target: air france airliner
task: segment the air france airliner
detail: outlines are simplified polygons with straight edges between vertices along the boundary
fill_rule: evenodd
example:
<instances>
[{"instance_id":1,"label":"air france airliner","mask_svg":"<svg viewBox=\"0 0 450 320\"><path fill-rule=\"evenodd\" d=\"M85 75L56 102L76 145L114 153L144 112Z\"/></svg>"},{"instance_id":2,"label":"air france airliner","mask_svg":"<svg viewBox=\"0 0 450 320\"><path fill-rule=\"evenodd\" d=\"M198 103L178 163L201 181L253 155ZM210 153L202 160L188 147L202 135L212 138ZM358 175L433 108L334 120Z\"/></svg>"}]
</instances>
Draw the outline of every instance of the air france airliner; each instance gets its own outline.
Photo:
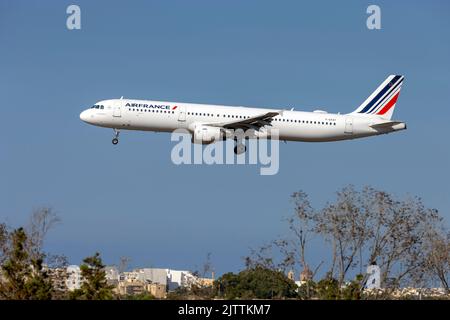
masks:
<instances>
[{"instance_id":1,"label":"air france airliner","mask_svg":"<svg viewBox=\"0 0 450 320\"><path fill-rule=\"evenodd\" d=\"M186 103L129 99L119 98L99 101L90 108L80 113L80 119L85 122L100 127L111 128L115 131L112 142L115 146L118 142L120 130L136 130L162 132L172 132L177 129L185 129L191 134L193 143L206 144L233 138L236 142L234 152L239 155L247 150L241 139L257 138L271 138L275 136L271 134L273 129L277 129L277 139L288 141L321 142L346 140L379 135L406 129L406 123L399 121L391 120L399 95L404 78L402 75L390 75L356 110L347 114L333 114L320 110L309 112L289 110ZM245 132L237 135L236 132Z\"/></svg>"}]
</instances>

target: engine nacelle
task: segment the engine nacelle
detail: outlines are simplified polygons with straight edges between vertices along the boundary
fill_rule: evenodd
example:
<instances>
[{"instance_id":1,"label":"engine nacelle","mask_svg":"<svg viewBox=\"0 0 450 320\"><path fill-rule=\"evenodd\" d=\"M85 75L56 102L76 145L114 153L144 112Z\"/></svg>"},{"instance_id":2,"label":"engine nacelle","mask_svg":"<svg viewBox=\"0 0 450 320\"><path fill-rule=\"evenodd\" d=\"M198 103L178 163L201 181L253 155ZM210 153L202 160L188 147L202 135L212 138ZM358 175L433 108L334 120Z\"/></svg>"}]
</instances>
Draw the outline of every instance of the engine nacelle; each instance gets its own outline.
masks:
<instances>
[{"instance_id":1,"label":"engine nacelle","mask_svg":"<svg viewBox=\"0 0 450 320\"><path fill-rule=\"evenodd\" d=\"M221 128L209 126L197 126L194 130L192 137L192 141L193 143L202 144L208 144L216 142L222 140L223 136L223 134Z\"/></svg>"}]
</instances>

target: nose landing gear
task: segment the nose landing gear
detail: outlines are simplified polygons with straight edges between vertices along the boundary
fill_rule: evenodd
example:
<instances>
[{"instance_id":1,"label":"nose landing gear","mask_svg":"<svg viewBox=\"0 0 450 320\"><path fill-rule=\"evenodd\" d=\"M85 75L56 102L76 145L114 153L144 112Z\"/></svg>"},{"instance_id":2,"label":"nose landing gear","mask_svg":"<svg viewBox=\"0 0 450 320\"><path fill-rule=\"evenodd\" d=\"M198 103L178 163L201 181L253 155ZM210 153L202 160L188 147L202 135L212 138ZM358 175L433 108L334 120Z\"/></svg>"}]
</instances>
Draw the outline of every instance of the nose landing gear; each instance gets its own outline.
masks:
<instances>
[{"instance_id":1,"label":"nose landing gear","mask_svg":"<svg viewBox=\"0 0 450 320\"><path fill-rule=\"evenodd\" d=\"M118 137L119 138L120 131L116 129L112 129L114 130L114 138L112 139L112 143L113 145L117 145L119 141Z\"/></svg>"}]
</instances>

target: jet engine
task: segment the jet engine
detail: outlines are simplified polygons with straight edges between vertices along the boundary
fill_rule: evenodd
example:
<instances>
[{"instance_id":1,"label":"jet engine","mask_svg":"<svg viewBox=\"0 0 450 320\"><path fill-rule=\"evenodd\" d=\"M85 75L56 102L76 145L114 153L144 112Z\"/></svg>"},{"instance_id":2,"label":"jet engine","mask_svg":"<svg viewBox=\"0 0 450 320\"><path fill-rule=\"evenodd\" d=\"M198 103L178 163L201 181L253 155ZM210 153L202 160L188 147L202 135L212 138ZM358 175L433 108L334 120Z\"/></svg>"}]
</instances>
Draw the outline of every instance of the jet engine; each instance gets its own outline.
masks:
<instances>
[{"instance_id":1,"label":"jet engine","mask_svg":"<svg viewBox=\"0 0 450 320\"><path fill-rule=\"evenodd\" d=\"M216 142L222 140L223 136L223 134L221 128L209 126L197 126L194 130L192 137L192 142L198 144L208 144Z\"/></svg>"}]
</instances>

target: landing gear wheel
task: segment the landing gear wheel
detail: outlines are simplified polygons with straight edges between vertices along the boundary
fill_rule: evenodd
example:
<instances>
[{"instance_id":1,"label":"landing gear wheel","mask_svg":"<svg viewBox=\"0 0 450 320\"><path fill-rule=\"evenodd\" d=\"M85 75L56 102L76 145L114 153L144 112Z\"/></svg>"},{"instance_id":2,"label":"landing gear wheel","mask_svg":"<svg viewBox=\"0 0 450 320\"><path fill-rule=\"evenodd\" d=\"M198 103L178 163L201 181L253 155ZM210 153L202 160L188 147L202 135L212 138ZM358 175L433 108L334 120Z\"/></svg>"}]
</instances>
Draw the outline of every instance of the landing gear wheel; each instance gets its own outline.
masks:
<instances>
[{"instance_id":1,"label":"landing gear wheel","mask_svg":"<svg viewBox=\"0 0 450 320\"><path fill-rule=\"evenodd\" d=\"M114 132L114 136L112 140L112 144L115 145L117 145L119 141L118 139L119 137L120 131L114 128L113 130Z\"/></svg>"},{"instance_id":2,"label":"landing gear wheel","mask_svg":"<svg viewBox=\"0 0 450 320\"><path fill-rule=\"evenodd\" d=\"M246 152L246 146L243 144L239 144L234 147L234 153L238 155Z\"/></svg>"}]
</instances>

